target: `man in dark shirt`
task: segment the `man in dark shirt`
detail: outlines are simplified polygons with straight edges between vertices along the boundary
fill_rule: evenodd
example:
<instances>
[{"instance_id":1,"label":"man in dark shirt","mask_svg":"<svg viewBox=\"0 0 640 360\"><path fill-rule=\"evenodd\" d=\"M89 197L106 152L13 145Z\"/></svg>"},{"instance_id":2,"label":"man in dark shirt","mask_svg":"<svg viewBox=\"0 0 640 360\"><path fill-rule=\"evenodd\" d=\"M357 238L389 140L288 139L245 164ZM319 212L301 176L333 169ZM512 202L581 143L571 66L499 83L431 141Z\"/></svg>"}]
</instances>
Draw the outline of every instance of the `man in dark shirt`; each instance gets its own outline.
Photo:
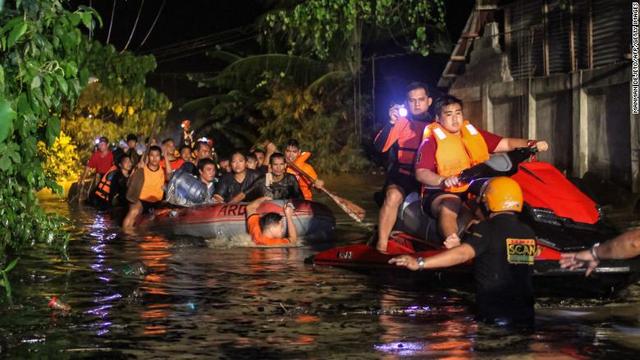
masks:
<instances>
[{"instance_id":1,"label":"man in dark shirt","mask_svg":"<svg viewBox=\"0 0 640 360\"><path fill-rule=\"evenodd\" d=\"M230 202L234 203L242 201L246 198L251 199L256 199L265 196L274 200L291 199L303 199L297 180L293 175L286 173L286 164L284 154L277 152L271 155L269 159L271 171L260 177L256 180L246 192L242 192L232 198Z\"/></svg>"},{"instance_id":2,"label":"man in dark shirt","mask_svg":"<svg viewBox=\"0 0 640 360\"><path fill-rule=\"evenodd\" d=\"M228 202L235 196L242 192L247 191L250 187L260 175L257 171L247 168L247 157L241 152L234 152L231 157L231 163L230 165L232 172L224 175L222 177L216 188L214 197L220 202Z\"/></svg>"},{"instance_id":3,"label":"man in dark shirt","mask_svg":"<svg viewBox=\"0 0 640 360\"><path fill-rule=\"evenodd\" d=\"M481 196L482 201L489 214L488 219L471 227L464 236L463 244L426 259L405 255L392 258L389 263L415 270L440 268L458 265L475 258L474 263L474 275L476 286L476 297L477 313L479 320L492 323L529 326L533 324L534 316L534 299L532 283L532 267L536 251L535 235L532 229L518 220L517 215L522 209L522 191L515 181L506 177L497 177L490 180Z\"/></svg>"}]
</instances>

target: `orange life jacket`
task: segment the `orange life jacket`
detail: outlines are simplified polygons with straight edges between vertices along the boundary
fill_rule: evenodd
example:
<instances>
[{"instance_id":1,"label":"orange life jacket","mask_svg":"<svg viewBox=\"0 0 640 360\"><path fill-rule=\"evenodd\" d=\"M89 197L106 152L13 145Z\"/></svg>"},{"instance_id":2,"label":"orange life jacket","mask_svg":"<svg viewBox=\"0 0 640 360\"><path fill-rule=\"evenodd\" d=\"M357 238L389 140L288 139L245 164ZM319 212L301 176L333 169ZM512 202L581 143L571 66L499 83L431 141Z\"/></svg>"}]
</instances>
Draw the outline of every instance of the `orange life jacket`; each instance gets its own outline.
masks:
<instances>
[{"instance_id":1,"label":"orange life jacket","mask_svg":"<svg viewBox=\"0 0 640 360\"><path fill-rule=\"evenodd\" d=\"M387 140L381 152L386 152L397 142L398 143L396 164L399 172L408 175L414 174L414 164L417 151L421 143L424 129L427 123L420 121L413 121L406 118L399 118L396 122L388 136Z\"/></svg>"},{"instance_id":2,"label":"orange life jacket","mask_svg":"<svg viewBox=\"0 0 640 360\"><path fill-rule=\"evenodd\" d=\"M313 195L311 188L314 184L308 178L303 175L299 174L296 170L291 167L287 167L287 172L295 176L298 182L300 189L305 200L312 200ZM310 152L302 152L300 156L294 161L294 164L308 175L315 180L318 178L317 174L311 165L305 162L310 158L311 154Z\"/></svg>"},{"instance_id":3,"label":"orange life jacket","mask_svg":"<svg viewBox=\"0 0 640 360\"><path fill-rule=\"evenodd\" d=\"M107 202L109 202L109 196L111 189L111 184L112 180L118 169L114 164L109 169L106 174L103 175L97 186L95 193L96 196L102 199Z\"/></svg>"},{"instance_id":4,"label":"orange life jacket","mask_svg":"<svg viewBox=\"0 0 640 360\"><path fill-rule=\"evenodd\" d=\"M164 172L160 166L156 171L149 170L148 166L144 166L144 181L139 198L140 200L150 202L157 202L161 201L163 197L164 191L163 187L165 182L165 176Z\"/></svg>"},{"instance_id":5,"label":"orange life jacket","mask_svg":"<svg viewBox=\"0 0 640 360\"><path fill-rule=\"evenodd\" d=\"M464 170L489 159L489 154L487 145L484 139L480 133L472 124L465 120L458 135L451 134L439 124L434 122L425 128L425 136L431 136L435 139L437 148L435 156L436 168L438 174L445 177L458 175ZM446 188L445 191L452 192L462 192L467 190L469 184L463 184L454 187Z\"/></svg>"}]
</instances>

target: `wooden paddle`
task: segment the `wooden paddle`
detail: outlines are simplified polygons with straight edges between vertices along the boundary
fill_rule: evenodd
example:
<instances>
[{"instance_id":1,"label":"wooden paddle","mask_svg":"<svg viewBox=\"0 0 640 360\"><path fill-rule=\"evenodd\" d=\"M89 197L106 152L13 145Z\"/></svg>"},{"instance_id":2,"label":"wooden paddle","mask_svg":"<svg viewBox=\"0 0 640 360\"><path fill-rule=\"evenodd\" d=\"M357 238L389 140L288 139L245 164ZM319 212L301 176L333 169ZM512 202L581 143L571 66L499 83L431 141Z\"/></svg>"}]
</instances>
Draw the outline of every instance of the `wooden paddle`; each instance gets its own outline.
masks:
<instances>
[{"instance_id":1,"label":"wooden paddle","mask_svg":"<svg viewBox=\"0 0 640 360\"><path fill-rule=\"evenodd\" d=\"M326 194L348 215L353 219L358 222L362 222L367 212L362 208L350 201L341 197L323 187L319 189ZM313 183L315 180L310 175L305 172L299 167L292 162L288 162L288 165L301 175Z\"/></svg>"}]
</instances>

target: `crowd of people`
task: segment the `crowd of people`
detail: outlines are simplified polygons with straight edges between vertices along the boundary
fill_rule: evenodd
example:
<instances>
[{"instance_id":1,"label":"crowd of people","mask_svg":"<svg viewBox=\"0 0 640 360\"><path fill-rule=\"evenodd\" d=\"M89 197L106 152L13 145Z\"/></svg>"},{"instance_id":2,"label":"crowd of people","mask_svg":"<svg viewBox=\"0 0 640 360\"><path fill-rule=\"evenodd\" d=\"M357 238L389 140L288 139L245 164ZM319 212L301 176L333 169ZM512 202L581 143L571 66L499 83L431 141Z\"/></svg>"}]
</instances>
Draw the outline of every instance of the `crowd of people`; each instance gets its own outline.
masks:
<instances>
[{"instance_id":1,"label":"crowd of people","mask_svg":"<svg viewBox=\"0 0 640 360\"><path fill-rule=\"evenodd\" d=\"M153 138L148 138L142 145L135 134L130 134L116 146L111 147L106 137L98 137L95 149L78 182L81 186L80 194L90 194L79 197L80 201L88 201L98 208L104 210L114 207L127 207L127 212L122 225L125 230L133 229L139 216L159 206L177 206L186 207L198 205L247 202L247 229L255 243L261 245L271 245L297 242L295 227L286 224L283 220L291 221L292 207L288 202L283 208L284 218L278 213L269 213L255 217L258 206L266 200L278 200L313 199L312 188L321 189L324 184L308 161L312 153L302 151L299 142L293 138L283 145L284 153L279 151L277 145L267 141L246 151L237 150L228 157L218 156L213 146L213 141L204 137L194 140L195 133L186 119L182 124L183 131L177 148L175 139L167 138L159 142ZM85 180L91 171L95 171L95 181L87 192L84 188ZM288 237L282 232L288 228Z\"/></svg>"}]
</instances>

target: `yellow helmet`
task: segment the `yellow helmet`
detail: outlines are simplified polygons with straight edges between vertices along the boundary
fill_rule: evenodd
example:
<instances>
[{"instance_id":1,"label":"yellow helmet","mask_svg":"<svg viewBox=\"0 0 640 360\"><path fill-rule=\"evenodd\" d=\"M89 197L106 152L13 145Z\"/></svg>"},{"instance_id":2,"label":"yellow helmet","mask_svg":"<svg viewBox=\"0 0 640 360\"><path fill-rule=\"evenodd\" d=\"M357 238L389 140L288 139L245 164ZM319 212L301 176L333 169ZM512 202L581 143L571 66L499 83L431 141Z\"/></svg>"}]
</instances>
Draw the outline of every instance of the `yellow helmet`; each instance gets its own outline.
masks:
<instances>
[{"instance_id":1,"label":"yellow helmet","mask_svg":"<svg viewBox=\"0 0 640 360\"><path fill-rule=\"evenodd\" d=\"M488 181L482 194L482 200L490 212L512 211L517 212L522 212L523 198L522 191L518 183L514 180L508 177L496 177L489 180Z\"/></svg>"}]
</instances>

